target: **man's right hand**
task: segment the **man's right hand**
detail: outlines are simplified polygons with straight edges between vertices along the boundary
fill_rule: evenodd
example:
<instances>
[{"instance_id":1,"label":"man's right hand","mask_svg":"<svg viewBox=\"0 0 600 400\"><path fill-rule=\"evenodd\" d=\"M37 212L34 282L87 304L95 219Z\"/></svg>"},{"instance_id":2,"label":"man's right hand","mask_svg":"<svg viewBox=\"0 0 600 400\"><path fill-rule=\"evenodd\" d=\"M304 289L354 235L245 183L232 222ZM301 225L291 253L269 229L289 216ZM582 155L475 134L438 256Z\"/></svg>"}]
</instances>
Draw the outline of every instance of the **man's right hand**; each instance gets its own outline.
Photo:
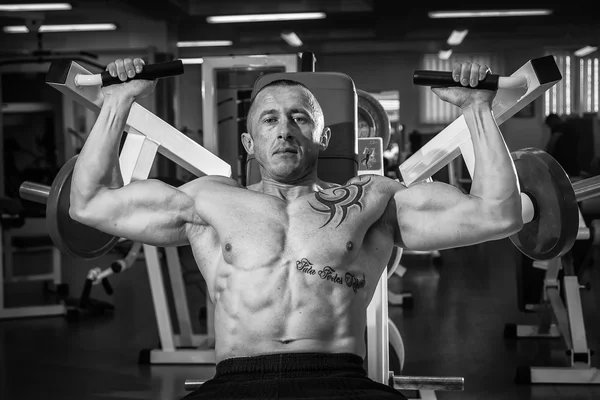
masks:
<instances>
[{"instance_id":1,"label":"man's right hand","mask_svg":"<svg viewBox=\"0 0 600 400\"><path fill-rule=\"evenodd\" d=\"M106 87L102 87L103 96L117 96L128 97L135 101L148 95L153 91L156 85L156 80L151 80L137 79L126 82L126 80L134 77L143 70L145 63L141 58L127 58L123 59L118 59L113 62L109 63L106 69L112 77L117 77L124 83L111 85Z\"/></svg>"}]
</instances>

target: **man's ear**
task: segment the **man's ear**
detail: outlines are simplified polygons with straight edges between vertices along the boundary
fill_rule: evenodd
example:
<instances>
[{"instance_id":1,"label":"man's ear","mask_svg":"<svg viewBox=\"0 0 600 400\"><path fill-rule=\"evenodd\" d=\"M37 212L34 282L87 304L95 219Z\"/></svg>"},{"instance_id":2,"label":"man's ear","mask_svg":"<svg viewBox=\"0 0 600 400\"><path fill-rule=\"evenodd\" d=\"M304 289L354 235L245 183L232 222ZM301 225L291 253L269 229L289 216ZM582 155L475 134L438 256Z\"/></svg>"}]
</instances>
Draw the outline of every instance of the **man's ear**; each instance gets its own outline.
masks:
<instances>
[{"instance_id":1,"label":"man's ear","mask_svg":"<svg viewBox=\"0 0 600 400\"><path fill-rule=\"evenodd\" d=\"M242 144L249 155L253 155L254 153L253 143L253 139L251 135L248 133L244 132L243 134L242 132L241 138Z\"/></svg>"},{"instance_id":2,"label":"man's ear","mask_svg":"<svg viewBox=\"0 0 600 400\"><path fill-rule=\"evenodd\" d=\"M320 150L322 151L327 149L331 136L331 131L329 127L325 127L321 135L319 145Z\"/></svg>"}]
</instances>

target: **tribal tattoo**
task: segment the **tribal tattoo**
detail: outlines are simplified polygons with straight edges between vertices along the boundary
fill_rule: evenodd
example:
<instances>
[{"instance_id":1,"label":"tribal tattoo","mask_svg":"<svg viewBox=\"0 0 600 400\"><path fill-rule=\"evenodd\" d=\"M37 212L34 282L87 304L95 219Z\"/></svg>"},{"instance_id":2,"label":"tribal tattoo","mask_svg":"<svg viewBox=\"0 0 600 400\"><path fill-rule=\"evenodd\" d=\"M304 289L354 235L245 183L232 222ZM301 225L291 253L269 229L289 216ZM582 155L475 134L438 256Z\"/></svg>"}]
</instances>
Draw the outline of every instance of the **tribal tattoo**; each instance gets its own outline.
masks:
<instances>
[{"instance_id":1,"label":"tribal tattoo","mask_svg":"<svg viewBox=\"0 0 600 400\"><path fill-rule=\"evenodd\" d=\"M339 222L336 227L340 225L346 218L348 214L348 210L353 206L357 206L362 212L362 205L361 200L364 194L363 187L367 185L371 179L369 178L365 181L357 182L357 181L332 189L331 193L337 197L327 198L327 193L320 191L315 193L315 197L318 202L322 204L325 208L318 208L309 203L310 207L317 212L325 214L329 214L329 218L320 228L326 226L336 215L338 211L341 211L341 217Z\"/></svg>"},{"instance_id":2,"label":"tribal tattoo","mask_svg":"<svg viewBox=\"0 0 600 400\"><path fill-rule=\"evenodd\" d=\"M333 267L327 266L320 270L315 270L312 263L305 258L304 258L296 262L297 269L306 274L311 276L318 275L321 279L329 281L335 284L344 285L344 284L352 289L356 294L358 289L364 288L366 282L366 278L363 272L362 277L358 277L353 274L346 272L343 277L338 275Z\"/></svg>"}]
</instances>

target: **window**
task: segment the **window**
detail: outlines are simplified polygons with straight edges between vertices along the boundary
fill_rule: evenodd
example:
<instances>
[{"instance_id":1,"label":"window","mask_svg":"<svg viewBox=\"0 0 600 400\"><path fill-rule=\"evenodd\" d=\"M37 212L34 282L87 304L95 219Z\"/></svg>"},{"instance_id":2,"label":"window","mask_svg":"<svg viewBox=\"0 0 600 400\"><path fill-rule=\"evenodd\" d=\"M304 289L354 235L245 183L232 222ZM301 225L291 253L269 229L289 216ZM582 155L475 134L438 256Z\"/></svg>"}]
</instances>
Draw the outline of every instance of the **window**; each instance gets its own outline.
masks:
<instances>
[{"instance_id":1,"label":"window","mask_svg":"<svg viewBox=\"0 0 600 400\"><path fill-rule=\"evenodd\" d=\"M429 124L448 124L455 120L460 114L459 108L441 100L431 91L429 87L424 86L420 88L420 119L422 123ZM427 70L451 71L456 62L466 62L464 61L476 62L490 66L493 73L502 74L502 66L500 63L499 58L491 54L459 54L452 56L446 60L441 60L437 54L424 54L422 69Z\"/></svg>"},{"instance_id":2,"label":"window","mask_svg":"<svg viewBox=\"0 0 600 400\"><path fill-rule=\"evenodd\" d=\"M556 53L552 53L556 61L558 67L562 75L563 79L545 92L544 95L544 108L546 116L552 113L562 115L567 115L572 113L572 92L573 88L572 81L572 56L566 53L562 54Z\"/></svg>"},{"instance_id":3,"label":"window","mask_svg":"<svg viewBox=\"0 0 600 400\"><path fill-rule=\"evenodd\" d=\"M545 115L552 113L560 115L580 114L599 111L599 100L600 92L598 71L599 65L599 56L590 56L580 58L566 52L550 52L554 56L562 75L563 79L547 91L544 96L544 103Z\"/></svg>"}]
</instances>

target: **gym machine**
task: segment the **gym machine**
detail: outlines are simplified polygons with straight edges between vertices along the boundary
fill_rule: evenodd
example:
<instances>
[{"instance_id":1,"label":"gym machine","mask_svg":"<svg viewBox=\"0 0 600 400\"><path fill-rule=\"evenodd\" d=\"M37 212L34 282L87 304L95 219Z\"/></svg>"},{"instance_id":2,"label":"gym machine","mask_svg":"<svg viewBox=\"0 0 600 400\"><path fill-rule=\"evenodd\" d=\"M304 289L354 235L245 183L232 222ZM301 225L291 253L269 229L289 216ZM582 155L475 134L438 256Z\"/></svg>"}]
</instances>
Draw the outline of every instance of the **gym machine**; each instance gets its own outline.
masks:
<instances>
[{"instance_id":1,"label":"gym machine","mask_svg":"<svg viewBox=\"0 0 600 400\"><path fill-rule=\"evenodd\" d=\"M600 373L590 364L591 352L587 345L581 302L579 277L574 273L572 250L576 240L592 239L592 253L597 251L596 229L600 227L597 220L592 222L591 229L587 227L580 211L578 203L600 196L600 175L572 182L559 163L544 151L534 148L525 148L511 153L515 165L521 191L523 228L509 238L523 255L534 261L534 266L546 270L544 285L544 301L546 308L540 317L540 325L531 327L508 324L505 328L505 337L561 337L567 347L568 367L536 367L522 366L517 369L516 382L521 383L590 384L600 384ZM410 182L427 175L440 166L452 160L457 154L462 154L471 178L474 170L474 155L472 144L460 137L463 133L462 121L460 125L449 129L445 137L436 136L407 167L401 168L401 173ZM554 62L552 55L531 62L528 70L543 71L542 76L554 82L561 78L558 69L553 72L550 64ZM496 76L490 82L497 86L520 88L522 75L516 75L510 80ZM508 112L501 106L505 99L502 95L493 107L497 122L503 122ZM415 79L422 84L434 85L452 78L439 73L435 79L420 81L422 77L415 74ZM426 155L433 158L429 160L439 164L429 169L425 160ZM565 275L559 280L561 269ZM564 292L564 301L561 297L561 288ZM510 108L510 115L514 114Z\"/></svg>"},{"instance_id":2,"label":"gym machine","mask_svg":"<svg viewBox=\"0 0 600 400\"><path fill-rule=\"evenodd\" d=\"M231 167L216 157L211 152L184 136L164 122L135 103L127 120L128 136L120 158L122 173L126 183L139 179L146 179L155 156L159 152L200 177L205 174L231 176ZM367 336L370 356L368 366L369 376L376 381L402 389L401 385L407 380L414 382L416 378L397 376L389 370L388 355L387 292L385 285L387 278L387 273L381 277L374 299L378 304L370 321ZM540 70L556 68L554 63L532 60L525 66L530 68L519 81L524 88L522 93L516 90L506 90L512 95L506 95L503 104L506 118L515 113L560 79L560 74L539 74ZM72 96L92 109L96 109L101 105L102 99L97 88L87 86L79 88L74 82L76 74L89 75L88 72L75 63L51 67L49 83L68 96ZM462 389L462 378L423 378L413 387L443 390L454 388ZM547 224L548 210L539 206L539 199L535 198L536 202L528 209L530 218L528 224ZM449 144L445 139L441 158L450 159L447 150L457 156L462 151L465 158L468 139ZM92 228L85 228L89 230L89 237L96 237L95 249L101 248L100 254L113 246L110 242L117 239L91 233ZM144 251L148 264L159 264L155 248L144 244ZM168 315L168 311L162 302L157 302L155 297L155 308L157 315ZM62 210L58 225L69 225L68 207ZM531 242L523 241L516 246L523 252L532 253ZM160 280L159 284L153 284L153 292L164 288L159 270L152 279ZM568 243L563 240L563 251L567 251ZM201 357L197 357L196 363L207 362ZM198 356L201 350L189 350ZM409 185L411 180L404 177L405 184ZM215 142L208 141L207 145L215 146ZM498 98L502 98L502 91L498 91ZM435 163L428 159L434 167L440 163ZM497 117L502 116L502 112L495 113ZM94 249L88 248L88 253L92 253ZM428 177L421 176L421 182ZM452 129L456 133L456 123ZM540 257L549 255L543 252ZM537 68L532 68L532 64L536 64ZM171 349L176 348L171 342ZM421 394L427 395L426 389ZM66 182L62 188L68 187ZM524 201L531 197L523 197ZM166 343L161 343L164 349Z\"/></svg>"}]
</instances>

